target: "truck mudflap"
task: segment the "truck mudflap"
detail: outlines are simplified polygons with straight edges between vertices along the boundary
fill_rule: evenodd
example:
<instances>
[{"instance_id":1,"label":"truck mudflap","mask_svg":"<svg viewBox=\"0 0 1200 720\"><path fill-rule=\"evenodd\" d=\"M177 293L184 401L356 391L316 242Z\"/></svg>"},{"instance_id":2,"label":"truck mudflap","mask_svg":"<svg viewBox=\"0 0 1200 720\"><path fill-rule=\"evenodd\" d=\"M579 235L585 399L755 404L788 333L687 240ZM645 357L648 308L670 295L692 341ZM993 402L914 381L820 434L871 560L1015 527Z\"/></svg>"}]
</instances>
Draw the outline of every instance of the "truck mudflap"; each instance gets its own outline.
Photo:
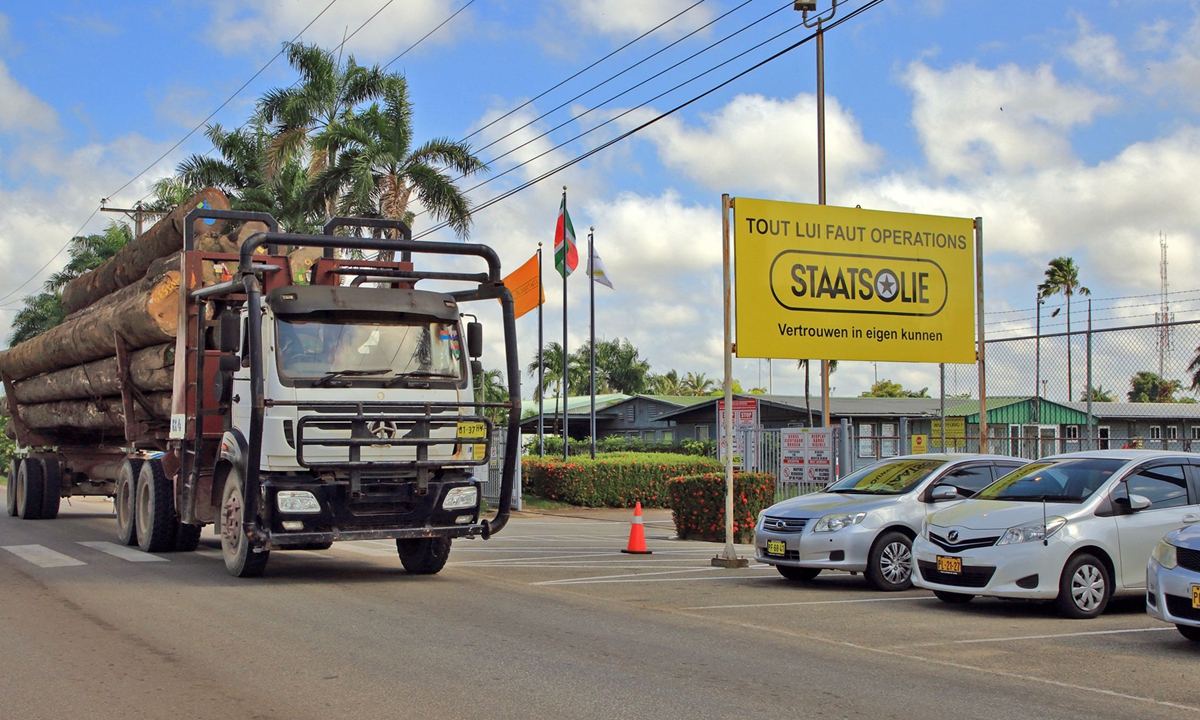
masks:
<instances>
[{"instance_id":1,"label":"truck mudflap","mask_svg":"<svg viewBox=\"0 0 1200 720\"><path fill-rule=\"evenodd\" d=\"M334 541L343 541L393 539L418 539L438 537L454 538L483 536L487 529L487 522L474 524L437 527L407 528L383 528L344 530L335 530L323 532L266 533L267 551L275 547Z\"/></svg>"}]
</instances>

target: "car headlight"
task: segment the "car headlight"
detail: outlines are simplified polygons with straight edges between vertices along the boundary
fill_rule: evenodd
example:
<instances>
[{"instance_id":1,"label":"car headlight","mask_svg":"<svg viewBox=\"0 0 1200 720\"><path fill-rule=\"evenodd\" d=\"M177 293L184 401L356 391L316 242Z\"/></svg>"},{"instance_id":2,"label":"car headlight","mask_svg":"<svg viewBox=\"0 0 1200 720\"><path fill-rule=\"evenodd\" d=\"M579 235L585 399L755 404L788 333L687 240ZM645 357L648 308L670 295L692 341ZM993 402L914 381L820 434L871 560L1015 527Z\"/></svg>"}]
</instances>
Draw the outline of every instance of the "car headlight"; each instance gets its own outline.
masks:
<instances>
[{"instance_id":1,"label":"car headlight","mask_svg":"<svg viewBox=\"0 0 1200 720\"><path fill-rule=\"evenodd\" d=\"M477 505L478 492L476 487L456 487L448 491L442 505L443 509L473 508Z\"/></svg>"},{"instance_id":2,"label":"car headlight","mask_svg":"<svg viewBox=\"0 0 1200 720\"><path fill-rule=\"evenodd\" d=\"M1066 518L1054 516L1046 519L1045 525L1039 521L1032 522L1012 527L1007 529L996 545L1003 545L1046 540L1066 524Z\"/></svg>"},{"instance_id":3,"label":"car headlight","mask_svg":"<svg viewBox=\"0 0 1200 720\"><path fill-rule=\"evenodd\" d=\"M868 513L862 512L857 513L845 513L825 515L818 520L813 527L813 533L821 533L834 532L848 526L857 524L862 522Z\"/></svg>"},{"instance_id":4,"label":"car headlight","mask_svg":"<svg viewBox=\"0 0 1200 720\"><path fill-rule=\"evenodd\" d=\"M1176 547L1168 543L1164 540L1159 540L1152 554L1152 558L1161 566L1165 569L1169 570L1177 568L1177 554Z\"/></svg>"},{"instance_id":5,"label":"car headlight","mask_svg":"<svg viewBox=\"0 0 1200 720\"><path fill-rule=\"evenodd\" d=\"M288 490L280 490L277 494L277 507L280 513L305 514L316 514L321 512L320 504L312 493L308 491Z\"/></svg>"}]
</instances>

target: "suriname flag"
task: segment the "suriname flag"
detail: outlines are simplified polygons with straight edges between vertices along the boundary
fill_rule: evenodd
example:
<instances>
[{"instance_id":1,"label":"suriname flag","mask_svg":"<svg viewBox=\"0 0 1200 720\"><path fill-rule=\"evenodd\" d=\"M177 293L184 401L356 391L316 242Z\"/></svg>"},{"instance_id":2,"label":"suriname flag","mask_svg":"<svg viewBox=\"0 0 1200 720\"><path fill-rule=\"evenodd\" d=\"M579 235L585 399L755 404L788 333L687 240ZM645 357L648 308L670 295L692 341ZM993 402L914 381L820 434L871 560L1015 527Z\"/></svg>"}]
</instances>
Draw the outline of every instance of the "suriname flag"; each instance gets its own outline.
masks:
<instances>
[{"instance_id":1,"label":"suriname flag","mask_svg":"<svg viewBox=\"0 0 1200 720\"><path fill-rule=\"evenodd\" d=\"M575 233L566 207L566 192L564 191L560 207L560 213L558 217L554 241L555 267L564 279L574 271L578 264L578 254L575 243Z\"/></svg>"}]
</instances>

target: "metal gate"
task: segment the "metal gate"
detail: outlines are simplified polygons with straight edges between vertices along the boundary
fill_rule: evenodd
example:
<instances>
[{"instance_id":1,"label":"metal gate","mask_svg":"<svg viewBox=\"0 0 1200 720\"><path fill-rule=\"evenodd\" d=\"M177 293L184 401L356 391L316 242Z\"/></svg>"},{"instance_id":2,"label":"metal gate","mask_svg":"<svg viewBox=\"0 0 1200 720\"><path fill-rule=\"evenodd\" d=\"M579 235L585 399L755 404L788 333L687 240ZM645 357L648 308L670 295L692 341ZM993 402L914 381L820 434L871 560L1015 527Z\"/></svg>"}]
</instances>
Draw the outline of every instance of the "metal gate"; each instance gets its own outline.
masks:
<instances>
[{"instance_id":1,"label":"metal gate","mask_svg":"<svg viewBox=\"0 0 1200 720\"><path fill-rule=\"evenodd\" d=\"M751 450L745 454L748 462L746 470L770 474L775 478L776 492L776 501L799 496L821 490L826 486L827 482L800 481L789 479L784 467L783 431L778 428L760 428L743 431L743 447ZM839 458L843 457L842 449L841 428L835 427L833 431L832 466L831 481L839 477Z\"/></svg>"},{"instance_id":2,"label":"metal gate","mask_svg":"<svg viewBox=\"0 0 1200 720\"><path fill-rule=\"evenodd\" d=\"M483 478L483 498L494 507L499 503L503 466L505 455L507 427L496 427L493 432L490 462L484 466L480 466L477 476ZM521 464L518 458L515 474L511 510L522 510L522 485ZM518 436L518 447L522 446Z\"/></svg>"}]
</instances>

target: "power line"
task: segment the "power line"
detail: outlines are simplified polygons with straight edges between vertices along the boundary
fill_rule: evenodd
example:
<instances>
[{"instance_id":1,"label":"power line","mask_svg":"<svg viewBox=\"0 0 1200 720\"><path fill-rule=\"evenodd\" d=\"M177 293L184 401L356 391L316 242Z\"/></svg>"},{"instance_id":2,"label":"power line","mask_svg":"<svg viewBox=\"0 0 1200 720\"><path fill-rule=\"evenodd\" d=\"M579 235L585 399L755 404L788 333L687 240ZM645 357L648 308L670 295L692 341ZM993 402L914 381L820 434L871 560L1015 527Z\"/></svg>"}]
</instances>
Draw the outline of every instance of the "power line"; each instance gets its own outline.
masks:
<instances>
[{"instance_id":1,"label":"power line","mask_svg":"<svg viewBox=\"0 0 1200 720\"><path fill-rule=\"evenodd\" d=\"M0 298L0 302L6 300L18 292L41 274L69 245L72 240L68 240L68 242L61 248L37 271L16 288ZM91 221L100 210L100 206L98 204L96 207L76 232L70 237L73 239L81 234L86 225Z\"/></svg>"}]
</instances>

